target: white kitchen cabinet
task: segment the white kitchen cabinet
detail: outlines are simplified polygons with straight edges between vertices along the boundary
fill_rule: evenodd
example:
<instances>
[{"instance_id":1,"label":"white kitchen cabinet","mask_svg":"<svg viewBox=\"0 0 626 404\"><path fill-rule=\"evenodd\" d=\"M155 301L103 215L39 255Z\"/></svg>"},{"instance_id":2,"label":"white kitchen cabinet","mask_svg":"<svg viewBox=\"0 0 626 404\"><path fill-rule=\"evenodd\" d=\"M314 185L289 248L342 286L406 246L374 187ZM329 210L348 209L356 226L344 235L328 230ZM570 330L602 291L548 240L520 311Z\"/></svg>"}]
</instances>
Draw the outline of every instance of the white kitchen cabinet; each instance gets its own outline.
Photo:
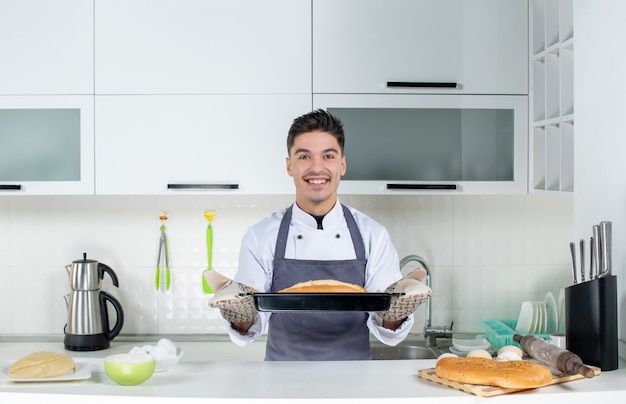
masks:
<instances>
[{"instance_id":1,"label":"white kitchen cabinet","mask_svg":"<svg viewBox=\"0 0 626 404\"><path fill-rule=\"evenodd\" d=\"M526 0L313 0L313 93L402 93L407 92L461 94L528 94L528 5ZM388 82L401 82L399 87L388 86Z\"/></svg>"},{"instance_id":2,"label":"white kitchen cabinet","mask_svg":"<svg viewBox=\"0 0 626 404\"><path fill-rule=\"evenodd\" d=\"M94 63L93 56L93 2L81 0L0 0L0 58L0 95L51 94L93 94Z\"/></svg>"},{"instance_id":3,"label":"white kitchen cabinet","mask_svg":"<svg viewBox=\"0 0 626 404\"><path fill-rule=\"evenodd\" d=\"M96 94L298 94L311 92L311 0L96 0L95 28Z\"/></svg>"},{"instance_id":4,"label":"white kitchen cabinet","mask_svg":"<svg viewBox=\"0 0 626 404\"><path fill-rule=\"evenodd\" d=\"M0 96L0 195L15 195L94 194L94 96Z\"/></svg>"},{"instance_id":5,"label":"white kitchen cabinet","mask_svg":"<svg viewBox=\"0 0 626 404\"><path fill-rule=\"evenodd\" d=\"M195 193L230 194L276 194L293 192L293 182L286 172L285 164L287 132L294 118L311 110L311 95L152 95L148 96L96 96L96 194L170 194Z\"/></svg>"},{"instance_id":6,"label":"white kitchen cabinet","mask_svg":"<svg viewBox=\"0 0 626 404\"><path fill-rule=\"evenodd\" d=\"M528 117L528 96L413 94L390 95L386 94L314 94L314 108L324 108L341 119L346 133L345 153L347 158L347 170L340 187L342 194L412 195L417 194L527 194Z\"/></svg>"},{"instance_id":7,"label":"white kitchen cabinet","mask_svg":"<svg viewBox=\"0 0 626 404\"><path fill-rule=\"evenodd\" d=\"M530 143L531 175L530 191L536 193L554 193L571 194L574 190L574 48L573 0L533 0L530 4L531 13L530 30L531 51L530 56L530 75L531 79L530 98L531 103L530 112Z\"/></svg>"}]
</instances>

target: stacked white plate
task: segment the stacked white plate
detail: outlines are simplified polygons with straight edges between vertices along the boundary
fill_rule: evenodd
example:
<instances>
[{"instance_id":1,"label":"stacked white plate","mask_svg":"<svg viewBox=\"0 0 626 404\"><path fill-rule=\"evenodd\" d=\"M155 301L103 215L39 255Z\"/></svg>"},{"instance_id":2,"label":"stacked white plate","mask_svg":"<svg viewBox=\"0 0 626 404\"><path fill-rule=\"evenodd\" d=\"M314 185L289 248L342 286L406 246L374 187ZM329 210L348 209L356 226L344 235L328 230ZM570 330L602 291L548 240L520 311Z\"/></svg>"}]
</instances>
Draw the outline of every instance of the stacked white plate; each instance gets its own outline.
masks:
<instances>
[{"instance_id":1,"label":"stacked white plate","mask_svg":"<svg viewBox=\"0 0 626 404\"><path fill-rule=\"evenodd\" d=\"M526 301L522 303L515 331L521 334L543 334L556 332L558 327L558 310L556 302L553 295L549 292L546 296L544 302L534 301Z\"/></svg>"},{"instance_id":2,"label":"stacked white plate","mask_svg":"<svg viewBox=\"0 0 626 404\"><path fill-rule=\"evenodd\" d=\"M470 352L474 350L485 350L493 355L493 351L491 345L487 339L485 339L483 335L478 335L473 338L457 336L453 337L452 341L453 345L449 347L449 351L454 354L460 357L464 357Z\"/></svg>"},{"instance_id":3,"label":"stacked white plate","mask_svg":"<svg viewBox=\"0 0 626 404\"><path fill-rule=\"evenodd\" d=\"M546 327L544 333L554 333L558 331L558 327L559 311L556 300L554 296L550 291L546 295L544 302L546 307L547 322Z\"/></svg>"}]
</instances>

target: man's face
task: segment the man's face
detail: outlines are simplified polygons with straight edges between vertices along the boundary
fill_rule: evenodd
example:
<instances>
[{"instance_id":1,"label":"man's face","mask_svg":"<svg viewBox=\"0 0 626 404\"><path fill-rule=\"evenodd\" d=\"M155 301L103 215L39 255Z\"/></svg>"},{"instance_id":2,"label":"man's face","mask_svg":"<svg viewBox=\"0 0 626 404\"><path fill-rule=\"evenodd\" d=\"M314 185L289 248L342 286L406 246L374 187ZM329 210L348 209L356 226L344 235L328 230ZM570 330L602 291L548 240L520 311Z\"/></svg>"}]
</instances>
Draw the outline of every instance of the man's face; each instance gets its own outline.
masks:
<instances>
[{"instance_id":1,"label":"man's face","mask_svg":"<svg viewBox=\"0 0 626 404\"><path fill-rule=\"evenodd\" d=\"M337 191L341 177L346 173L346 160L342 153L338 142L330 133L319 131L302 133L297 136L286 160L287 171L289 175L293 177L296 188L296 202L301 209L313 214L326 214L335 204L337 197Z\"/></svg>"}]
</instances>

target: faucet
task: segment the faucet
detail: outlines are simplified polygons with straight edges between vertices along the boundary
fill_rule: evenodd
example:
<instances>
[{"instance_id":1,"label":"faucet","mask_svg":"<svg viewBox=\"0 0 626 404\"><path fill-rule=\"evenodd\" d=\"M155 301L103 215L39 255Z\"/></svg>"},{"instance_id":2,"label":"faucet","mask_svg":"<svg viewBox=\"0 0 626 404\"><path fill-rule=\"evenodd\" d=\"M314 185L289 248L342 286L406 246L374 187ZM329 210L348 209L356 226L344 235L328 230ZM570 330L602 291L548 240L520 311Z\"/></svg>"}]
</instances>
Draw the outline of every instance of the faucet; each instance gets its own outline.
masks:
<instances>
[{"instance_id":1,"label":"faucet","mask_svg":"<svg viewBox=\"0 0 626 404\"><path fill-rule=\"evenodd\" d=\"M453 321L448 328L448 326L432 326L432 305L431 298L424 303L427 305L425 312L424 335L426 346L432 347L436 346L437 340L439 338L452 338L452 333ZM426 271L425 284L432 289L432 273L425 259L417 255L410 255L403 258L400 262L400 271L410 262L418 262Z\"/></svg>"}]
</instances>

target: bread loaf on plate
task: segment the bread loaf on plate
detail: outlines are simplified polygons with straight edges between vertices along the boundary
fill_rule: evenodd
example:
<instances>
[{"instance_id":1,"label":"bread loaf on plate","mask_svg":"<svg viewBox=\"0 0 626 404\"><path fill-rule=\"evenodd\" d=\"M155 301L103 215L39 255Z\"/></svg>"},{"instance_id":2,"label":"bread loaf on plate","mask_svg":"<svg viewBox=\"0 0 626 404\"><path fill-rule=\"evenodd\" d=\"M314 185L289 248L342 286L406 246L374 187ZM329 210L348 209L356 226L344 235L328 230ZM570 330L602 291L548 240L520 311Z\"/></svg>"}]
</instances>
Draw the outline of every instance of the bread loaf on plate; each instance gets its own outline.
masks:
<instances>
[{"instance_id":1,"label":"bread loaf on plate","mask_svg":"<svg viewBox=\"0 0 626 404\"><path fill-rule=\"evenodd\" d=\"M444 357L436 363L435 371L438 376L444 379L467 384L494 386L505 388L534 388L544 386L550 383L552 379L552 373L547 367L533 362L523 361L498 361L479 357L465 358Z\"/></svg>"},{"instance_id":2,"label":"bread loaf on plate","mask_svg":"<svg viewBox=\"0 0 626 404\"><path fill-rule=\"evenodd\" d=\"M75 371L76 367L75 363L72 357L66 354L51 352L41 351L32 353L23 357L18 360L9 368L8 375L13 378L17 379L34 378L46 378L60 376L69 374Z\"/></svg>"},{"instance_id":3,"label":"bread loaf on plate","mask_svg":"<svg viewBox=\"0 0 626 404\"><path fill-rule=\"evenodd\" d=\"M356 284L352 284L331 279L324 279L322 280L311 280L294 284L293 286L280 290L279 293L367 293L367 290Z\"/></svg>"}]
</instances>

